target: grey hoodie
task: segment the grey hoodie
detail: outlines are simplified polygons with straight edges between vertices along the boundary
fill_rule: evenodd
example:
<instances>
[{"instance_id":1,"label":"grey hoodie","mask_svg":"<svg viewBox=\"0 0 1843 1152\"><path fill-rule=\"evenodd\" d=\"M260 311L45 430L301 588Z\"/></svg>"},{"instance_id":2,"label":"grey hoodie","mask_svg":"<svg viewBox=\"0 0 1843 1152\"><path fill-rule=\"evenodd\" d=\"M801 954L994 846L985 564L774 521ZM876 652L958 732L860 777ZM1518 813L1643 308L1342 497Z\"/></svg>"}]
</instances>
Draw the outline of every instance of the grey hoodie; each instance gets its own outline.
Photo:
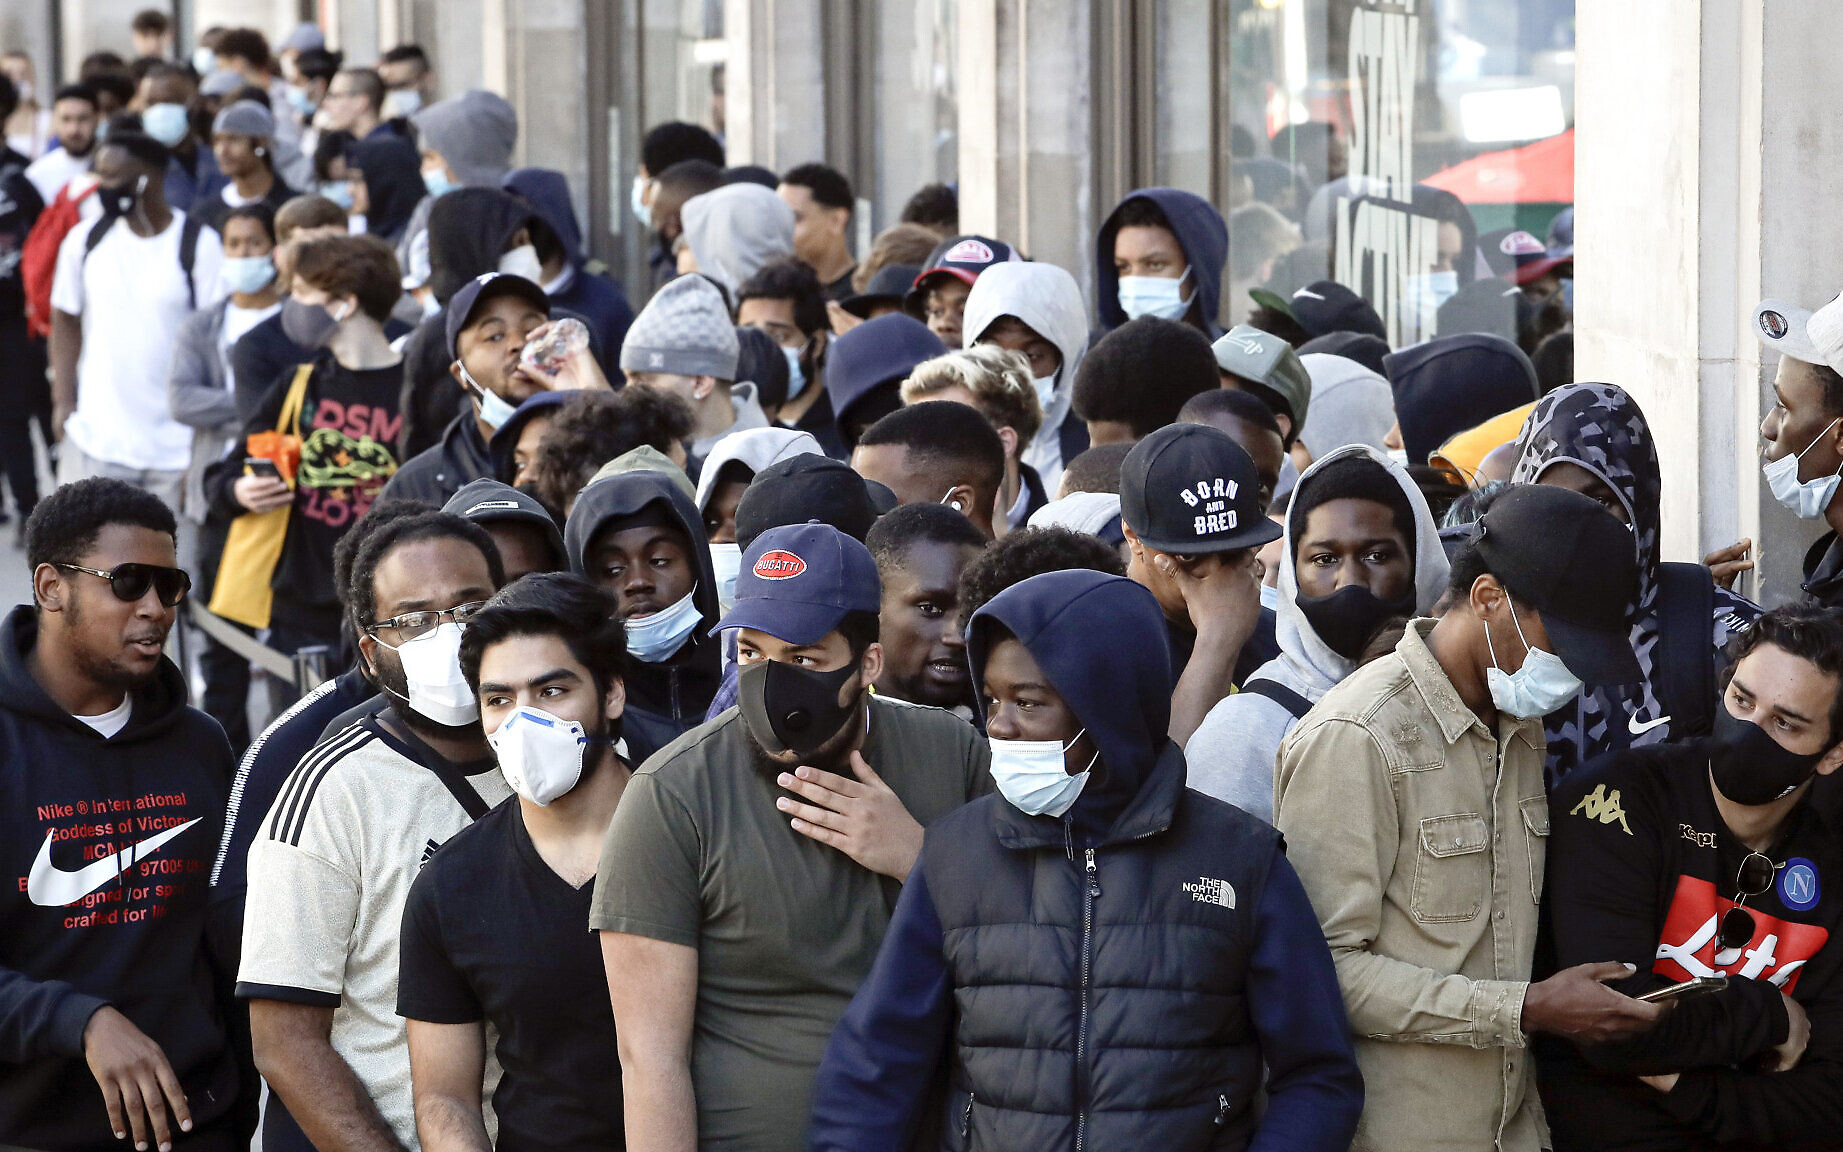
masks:
<instances>
[{"instance_id":1,"label":"grey hoodie","mask_svg":"<svg viewBox=\"0 0 1843 1152\"><path fill-rule=\"evenodd\" d=\"M497 187L508 171L517 136L517 114L506 99L485 89L471 89L458 96L436 103L416 114L413 121L425 148L439 152L460 185L472 187Z\"/></svg>"},{"instance_id":2,"label":"grey hoodie","mask_svg":"<svg viewBox=\"0 0 1843 1152\"><path fill-rule=\"evenodd\" d=\"M1020 459L1036 470L1047 492L1055 493L1065 462L1062 458L1060 430L1069 413L1075 376L1088 343L1089 331L1081 292L1072 275L1059 266L1041 262L1011 262L992 265L981 272L966 300L962 326L969 343L977 343L986 330L1001 317L1014 316L1058 348L1062 361L1051 399L1045 406L1042 424Z\"/></svg>"},{"instance_id":3,"label":"grey hoodie","mask_svg":"<svg viewBox=\"0 0 1843 1152\"><path fill-rule=\"evenodd\" d=\"M1275 765L1280 743L1297 721L1283 706L1265 697L1243 692L1227 696L1211 710L1185 747L1190 787L1235 805L1264 820L1272 822ZM1293 527L1290 516L1283 535L1276 628L1281 655L1261 666L1250 679L1272 680L1316 704L1325 693L1353 671L1356 664L1333 652L1315 632L1298 606ZM1428 615L1448 584L1449 567L1434 520L1422 494L1404 469L1390 460L1384 451L1364 445L1347 445L1320 458L1302 476L1297 487L1302 495L1327 463L1353 455L1363 455L1384 467L1401 487L1415 515L1415 581L1417 614Z\"/></svg>"},{"instance_id":4,"label":"grey hoodie","mask_svg":"<svg viewBox=\"0 0 1843 1152\"><path fill-rule=\"evenodd\" d=\"M696 490L696 504L701 515L705 511L716 487L720 472L727 463L737 461L748 467L752 475L779 461L803 454L824 455L820 445L810 433L783 427L758 427L720 438L703 462Z\"/></svg>"},{"instance_id":5,"label":"grey hoodie","mask_svg":"<svg viewBox=\"0 0 1843 1152\"><path fill-rule=\"evenodd\" d=\"M795 219L792 209L773 191L758 184L746 182L722 186L686 201L681 210L681 223L699 272L723 285L733 302L739 285L771 260L792 254Z\"/></svg>"},{"instance_id":6,"label":"grey hoodie","mask_svg":"<svg viewBox=\"0 0 1843 1152\"><path fill-rule=\"evenodd\" d=\"M1312 401L1299 437L1315 455L1323 455L1348 444L1365 444L1382 451L1384 439L1396 420L1392 390L1385 378L1347 357L1311 352L1299 357L1312 380Z\"/></svg>"}]
</instances>

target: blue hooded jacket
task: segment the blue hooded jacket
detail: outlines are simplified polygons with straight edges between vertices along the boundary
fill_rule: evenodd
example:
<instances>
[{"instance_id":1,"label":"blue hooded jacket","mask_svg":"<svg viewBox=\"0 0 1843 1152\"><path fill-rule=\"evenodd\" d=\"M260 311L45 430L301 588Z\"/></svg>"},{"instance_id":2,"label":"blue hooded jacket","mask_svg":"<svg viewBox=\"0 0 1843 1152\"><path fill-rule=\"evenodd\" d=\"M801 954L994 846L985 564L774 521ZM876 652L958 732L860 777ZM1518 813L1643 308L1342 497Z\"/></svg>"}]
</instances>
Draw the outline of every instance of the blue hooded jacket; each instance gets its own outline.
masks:
<instances>
[{"instance_id":1,"label":"blue hooded jacket","mask_svg":"<svg viewBox=\"0 0 1843 1152\"><path fill-rule=\"evenodd\" d=\"M985 796L929 826L871 973L835 1030L817 1075L809 1148L816 1152L865 1152L910 1146L910 1138L944 1122L946 1139L914 1147L1075 1147L1084 1123L1095 1147L1204 1148L1343 1152L1354 1134L1363 1096L1337 978L1318 920L1272 829L1239 810L1184 788L1183 752L1165 736L1172 683L1160 610L1150 593L1132 581L1086 570L1045 573L1008 588L973 616L966 635L973 677L980 690L996 624L1021 641L1098 746L1103 762L1064 820L1023 814L1000 795ZM1250 1104L1263 1083L1269 1100L1258 1121ZM950 1072L946 1100L937 1093L943 1062Z\"/></svg>"},{"instance_id":2,"label":"blue hooded jacket","mask_svg":"<svg viewBox=\"0 0 1843 1152\"><path fill-rule=\"evenodd\" d=\"M590 328L597 359L605 375L617 386L625 379L618 366L619 351L636 314L619 284L610 278L586 271L580 231L565 178L561 172L540 168L521 168L510 171L502 180L502 187L522 198L557 237L567 255L574 274L562 290L551 294L552 307L579 315Z\"/></svg>"},{"instance_id":3,"label":"blue hooded jacket","mask_svg":"<svg viewBox=\"0 0 1843 1152\"><path fill-rule=\"evenodd\" d=\"M1135 199L1145 199L1156 205L1167 219L1186 257L1206 333L1213 339L1225 330L1217 323L1222 275L1228 251L1228 230L1224 219L1209 202L1191 192L1165 187L1137 189L1122 199L1102 226L1098 235L1095 282L1100 333L1105 334L1128 320L1118 301L1118 276L1114 267L1114 242L1120 226L1117 220L1124 205Z\"/></svg>"}]
</instances>

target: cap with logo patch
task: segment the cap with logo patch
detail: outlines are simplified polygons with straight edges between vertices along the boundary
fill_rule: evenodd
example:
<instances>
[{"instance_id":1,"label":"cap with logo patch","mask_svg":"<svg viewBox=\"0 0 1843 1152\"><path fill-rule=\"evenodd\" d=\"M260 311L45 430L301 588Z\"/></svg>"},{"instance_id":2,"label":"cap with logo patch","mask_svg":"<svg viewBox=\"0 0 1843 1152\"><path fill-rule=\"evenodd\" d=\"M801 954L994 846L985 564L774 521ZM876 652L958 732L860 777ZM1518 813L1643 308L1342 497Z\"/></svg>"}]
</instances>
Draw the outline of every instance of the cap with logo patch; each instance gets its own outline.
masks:
<instances>
[{"instance_id":1,"label":"cap with logo patch","mask_svg":"<svg viewBox=\"0 0 1843 1152\"><path fill-rule=\"evenodd\" d=\"M937 276L949 275L960 280L970 287L984 270L994 264L1021 261L1022 257L1013 247L1001 241L977 235L961 235L942 241L931 253L921 272L915 277L912 289L906 294L904 309L917 316L925 303L928 282Z\"/></svg>"},{"instance_id":2,"label":"cap with logo patch","mask_svg":"<svg viewBox=\"0 0 1843 1152\"><path fill-rule=\"evenodd\" d=\"M1630 645L1629 607L1639 593L1638 559L1632 532L1594 499L1554 485L1517 485L1501 493L1474 527L1470 540L1492 575L1518 601L1535 607L1556 654L1571 673L1590 686L1639 682L1643 674Z\"/></svg>"},{"instance_id":3,"label":"cap with logo patch","mask_svg":"<svg viewBox=\"0 0 1843 1152\"><path fill-rule=\"evenodd\" d=\"M1506 228L1488 232L1479 237L1479 250L1494 275L1518 285L1528 284L1570 260L1572 255L1556 255L1551 253L1541 240L1525 230Z\"/></svg>"},{"instance_id":4,"label":"cap with logo patch","mask_svg":"<svg viewBox=\"0 0 1843 1152\"><path fill-rule=\"evenodd\" d=\"M445 312L445 332L451 359L460 359L459 338L474 319L474 312L482 301L508 295L520 297L548 317L550 306L549 298L539 285L521 276L489 271L467 282L449 299Z\"/></svg>"},{"instance_id":5,"label":"cap with logo patch","mask_svg":"<svg viewBox=\"0 0 1843 1152\"><path fill-rule=\"evenodd\" d=\"M1754 331L1760 342L1786 356L1808 363L1824 365L1843 374L1843 293L1814 312L1781 300L1769 299L1761 302L1754 311Z\"/></svg>"},{"instance_id":6,"label":"cap with logo patch","mask_svg":"<svg viewBox=\"0 0 1843 1152\"><path fill-rule=\"evenodd\" d=\"M1279 337L1247 325L1237 325L1213 343L1212 349L1220 371L1254 383L1274 393L1286 406L1294 428L1298 429L1305 421L1311 393L1311 378L1293 348Z\"/></svg>"},{"instance_id":7,"label":"cap with logo patch","mask_svg":"<svg viewBox=\"0 0 1843 1152\"><path fill-rule=\"evenodd\" d=\"M847 613L855 611L880 612L882 587L875 562L865 545L835 528L817 521L779 527L763 532L743 553L733 607L711 631L744 627L764 632L792 645L812 645L837 628Z\"/></svg>"},{"instance_id":8,"label":"cap with logo patch","mask_svg":"<svg viewBox=\"0 0 1843 1152\"><path fill-rule=\"evenodd\" d=\"M567 569L569 556L558 524L538 501L529 495L492 478L478 478L463 486L443 506L442 510L485 525L509 522L527 524L542 532L551 550L553 567Z\"/></svg>"},{"instance_id":9,"label":"cap with logo patch","mask_svg":"<svg viewBox=\"0 0 1843 1152\"><path fill-rule=\"evenodd\" d=\"M1121 519L1147 547L1179 555L1197 555L1257 547L1280 537L1282 527L1262 514L1259 505L1259 478L1249 454L1228 434L1207 425L1175 424L1161 428L1139 441L1123 462L1120 485Z\"/></svg>"},{"instance_id":10,"label":"cap with logo patch","mask_svg":"<svg viewBox=\"0 0 1843 1152\"><path fill-rule=\"evenodd\" d=\"M1310 336L1317 337L1340 331L1357 332L1388 340L1387 330L1375 309L1351 288L1331 280L1321 280L1296 290L1288 301L1265 289L1252 289L1249 296L1262 306L1291 315Z\"/></svg>"}]
</instances>

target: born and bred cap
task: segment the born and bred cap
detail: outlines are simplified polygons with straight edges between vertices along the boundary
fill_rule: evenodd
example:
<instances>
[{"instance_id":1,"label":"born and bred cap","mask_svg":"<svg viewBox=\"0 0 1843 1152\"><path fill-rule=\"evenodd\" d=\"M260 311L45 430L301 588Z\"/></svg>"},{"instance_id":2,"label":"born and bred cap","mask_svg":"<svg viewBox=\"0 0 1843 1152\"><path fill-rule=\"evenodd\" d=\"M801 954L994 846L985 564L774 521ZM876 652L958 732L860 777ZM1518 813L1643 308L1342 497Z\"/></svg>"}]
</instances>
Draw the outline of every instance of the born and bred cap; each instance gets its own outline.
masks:
<instances>
[{"instance_id":1,"label":"born and bred cap","mask_svg":"<svg viewBox=\"0 0 1843 1152\"><path fill-rule=\"evenodd\" d=\"M1643 676L1629 639L1629 608L1640 592L1637 553L1631 531L1596 501L1577 492L1553 485L1515 485L1497 498L1475 526L1471 541L1491 573L1517 600L1535 607L1556 653L1571 673L1589 685L1637 683Z\"/></svg>"},{"instance_id":2,"label":"born and bred cap","mask_svg":"<svg viewBox=\"0 0 1843 1152\"><path fill-rule=\"evenodd\" d=\"M880 577L874 560L866 546L830 525L814 522L777 527L761 534L744 552L737 580L735 604L711 631L741 627L759 630L792 645L813 644L838 627L846 614L853 611L880 612L881 603Z\"/></svg>"},{"instance_id":3,"label":"born and bred cap","mask_svg":"<svg viewBox=\"0 0 1843 1152\"><path fill-rule=\"evenodd\" d=\"M1843 373L1843 293L1813 313L1783 300L1764 300L1755 308L1754 319L1755 334L1761 343L1785 355L1804 362L1824 365Z\"/></svg>"},{"instance_id":4,"label":"born and bred cap","mask_svg":"<svg viewBox=\"0 0 1843 1152\"><path fill-rule=\"evenodd\" d=\"M1282 528L1262 514L1259 504L1259 478L1250 456L1231 436L1209 425L1176 424L1162 427L1137 443L1123 463L1120 485L1121 519L1147 547L1181 556L1256 548L1281 536Z\"/></svg>"},{"instance_id":5,"label":"born and bred cap","mask_svg":"<svg viewBox=\"0 0 1843 1152\"><path fill-rule=\"evenodd\" d=\"M1284 339L1248 325L1237 325L1211 344L1220 371L1254 382L1274 392L1286 405L1295 431L1304 424L1311 394L1311 378L1293 348Z\"/></svg>"},{"instance_id":6,"label":"born and bred cap","mask_svg":"<svg viewBox=\"0 0 1843 1152\"><path fill-rule=\"evenodd\" d=\"M468 326L479 303L505 295L520 296L548 317L550 306L549 297L539 285L521 276L497 272L487 272L464 284L449 300L445 312L447 345L452 359L459 359L458 338Z\"/></svg>"},{"instance_id":7,"label":"born and bred cap","mask_svg":"<svg viewBox=\"0 0 1843 1152\"><path fill-rule=\"evenodd\" d=\"M843 462L823 455L807 453L780 460L759 470L746 488L735 512L735 530L738 541L746 549L757 537L774 528L816 520L832 526L861 542L879 515L864 479Z\"/></svg>"}]
</instances>

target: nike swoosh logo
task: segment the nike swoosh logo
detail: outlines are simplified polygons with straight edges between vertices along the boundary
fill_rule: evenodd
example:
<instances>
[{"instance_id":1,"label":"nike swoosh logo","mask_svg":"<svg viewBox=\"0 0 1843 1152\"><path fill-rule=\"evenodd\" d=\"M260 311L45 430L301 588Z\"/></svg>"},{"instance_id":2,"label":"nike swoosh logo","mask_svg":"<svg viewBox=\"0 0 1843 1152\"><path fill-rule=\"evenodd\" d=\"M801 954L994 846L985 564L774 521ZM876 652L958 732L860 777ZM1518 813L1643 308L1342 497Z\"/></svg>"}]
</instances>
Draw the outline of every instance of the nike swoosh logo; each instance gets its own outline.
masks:
<instances>
[{"instance_id":1,"label":"nike swoosh logo","mask_svg":"<svg viewBox=\"0 0 1843 1152\"><path fill-rule=\"evenodd\" d=\"M1628 719L1628 730L1633 736L1642 735L1653 729L1669 722L1673 718L1668 715L1641 723L1635 714Z\"/></svg>"},{"instance_id":2,"label":"nike swoosh logo","mask_svg":"<svg viewBox=\"0 0 1843 1152\"><path fill-rule=\"evenodd\" d=\"M27 894L32 903L44 907L63 907L82 899L156 852L203 818L194 818L73 871L62 870L51 862L51 847L55 833L48 833L33 863L28 877Z\"/></svg>"}]
</instances>

